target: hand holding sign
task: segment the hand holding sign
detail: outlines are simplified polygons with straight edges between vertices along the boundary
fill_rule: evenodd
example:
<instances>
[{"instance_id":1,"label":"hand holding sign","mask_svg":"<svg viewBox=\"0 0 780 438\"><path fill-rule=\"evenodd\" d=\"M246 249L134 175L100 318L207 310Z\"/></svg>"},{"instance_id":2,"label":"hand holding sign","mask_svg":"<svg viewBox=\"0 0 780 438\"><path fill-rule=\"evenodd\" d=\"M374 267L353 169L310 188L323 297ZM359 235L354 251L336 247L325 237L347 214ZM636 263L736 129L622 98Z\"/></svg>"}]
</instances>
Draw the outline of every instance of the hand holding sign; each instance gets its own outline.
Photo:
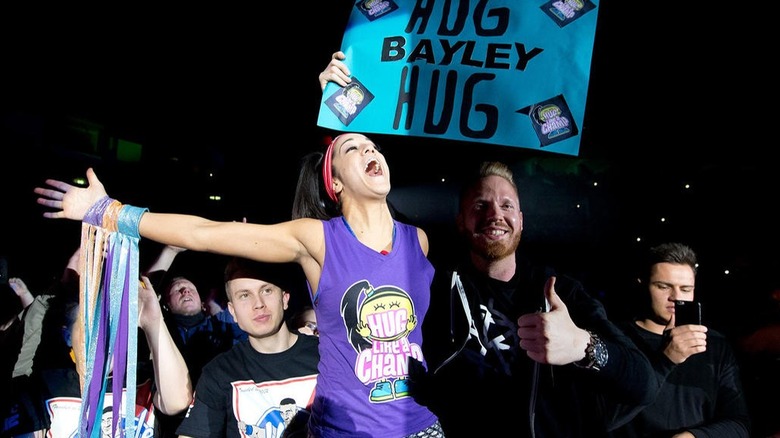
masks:
<instances>
[{"instance_id":1,"label":"hand holding sign","mask_svg":"<svg viewBox=\"0 0 780 438\"><path fill-rule=\"evenodd\" d=\"M424 136L536 149L571 155L578 155L582 120L584 115L597 13L588 13L597 7L592 1L572 3L553 1L540 6L511 0L493 0L488 8L485 3L461 2L457 10L447 2L432 2L424 7L411 0L366 1L356 3L342 42L344 67L353 75L349 86L335 79L324 90L318 125L334 129L398 135Z\"/></svg>"}]
</instances>

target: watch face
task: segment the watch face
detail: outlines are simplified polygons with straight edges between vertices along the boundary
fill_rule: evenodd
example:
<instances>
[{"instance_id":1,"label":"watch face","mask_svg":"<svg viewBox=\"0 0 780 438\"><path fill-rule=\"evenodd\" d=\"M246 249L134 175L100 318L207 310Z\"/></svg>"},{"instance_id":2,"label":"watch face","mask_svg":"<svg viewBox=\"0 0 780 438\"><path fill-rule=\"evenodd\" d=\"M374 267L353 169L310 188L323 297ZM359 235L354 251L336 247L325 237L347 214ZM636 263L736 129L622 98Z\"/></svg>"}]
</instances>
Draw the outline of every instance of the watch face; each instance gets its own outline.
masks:
<instances>
[{"instance_id":1,"label":"watch face","mask_svg":"<svg viewBox=\"0 0 780 438\"><path fill-rule=\"evenodd\" d=\"M600 369L606 365L608 360L608 351L605 344L603 342L598 336L592 334L592 344L588 345L590 347L588 352L591 356L592 364L592 368L596 369Z\"/></svg>"},{"instance_id":2,"label":"watch face","mask_svg":"<svg viewBox=\"0 0 780 438\"><path fill-rule=\"evenodd\" d=\"M606 365L608 358L608 352L604 343L599 340L594 344L594 358L595 366L600 368Z\"/></svg>"},{"instance_id":3,"label":"watch face","mask_svg":"<svg viewBox=\"0 0 780 438\"><path fill-rule=\"evenodd\" d=\"M586 348L586 354L584 358L578 362L575 362L575 365L582 368L591 369L598 371L606 365L608 361L608 351L604 342L595 334L589 331L588 332L591 336L590 341Z\"/></svg>"}]
</instances>

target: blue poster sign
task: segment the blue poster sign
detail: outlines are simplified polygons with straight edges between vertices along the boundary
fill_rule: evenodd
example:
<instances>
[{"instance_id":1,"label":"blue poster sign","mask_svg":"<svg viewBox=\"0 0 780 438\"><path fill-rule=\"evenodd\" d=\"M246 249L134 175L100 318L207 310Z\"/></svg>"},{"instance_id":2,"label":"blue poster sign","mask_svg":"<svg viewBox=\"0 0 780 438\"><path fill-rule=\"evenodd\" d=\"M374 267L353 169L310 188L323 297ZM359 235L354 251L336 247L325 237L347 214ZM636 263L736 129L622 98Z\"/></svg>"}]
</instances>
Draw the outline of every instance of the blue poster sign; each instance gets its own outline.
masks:
<instances>
[{"instance_id":1,"label":"blue poster sign","mask_svg":"<svg viewBox=\"0 0 780 438\"><path fill-rule=\"evenodd\" d=\"M578 155L587 94L597 17L597 2L589 0L532 1L526 0L360 0L354 4L341 46L352 74L352 83L343 88L330 82L323 94L317 125L340 131L431 137L535 149L569 155Z\"/></svg>"}]
</instances>

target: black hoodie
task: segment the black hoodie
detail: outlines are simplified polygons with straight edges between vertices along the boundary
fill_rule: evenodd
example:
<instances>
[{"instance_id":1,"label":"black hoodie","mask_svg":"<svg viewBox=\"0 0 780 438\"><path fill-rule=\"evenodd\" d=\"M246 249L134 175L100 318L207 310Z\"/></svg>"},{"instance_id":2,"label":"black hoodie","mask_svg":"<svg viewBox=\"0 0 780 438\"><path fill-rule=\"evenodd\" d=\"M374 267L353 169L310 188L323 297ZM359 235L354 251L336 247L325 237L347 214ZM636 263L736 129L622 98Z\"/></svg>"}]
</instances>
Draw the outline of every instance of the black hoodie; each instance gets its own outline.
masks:
<instances>
[{"instance_id":1,"label":"black hoodie","mask_svg":"<svg viewBox=\"0 0 780 438\"><path fill-rule=\"evenodd\" d=\"M604 435L607 422L603 400L613 400L617 403L640 406L649 403L650 394L657 385L649 362L627 337L608 319L603 305L587 293L581 283L567 276L557 275L555 289L567 307L574 324L598 334L608 347L609 361L600 371L581 368L574 365L556 366L539 364L531 360L519 346L516 321L520 315L545 309L544 288L546 280L555 273L550 268L534 266L518 257L516 275L508 282L492 279L474 269L470 263L465 263L455 271L438 270L432 286L431 303L424 324L423 350L428 367L425 377L417 377L419 397L438 415L448 438L463 436L567 437L598 437ZM458 286L457 278L463 286L463 299ZM472 325L467 317L467 306L470 310Z\"/></svg>"}]
</instances>

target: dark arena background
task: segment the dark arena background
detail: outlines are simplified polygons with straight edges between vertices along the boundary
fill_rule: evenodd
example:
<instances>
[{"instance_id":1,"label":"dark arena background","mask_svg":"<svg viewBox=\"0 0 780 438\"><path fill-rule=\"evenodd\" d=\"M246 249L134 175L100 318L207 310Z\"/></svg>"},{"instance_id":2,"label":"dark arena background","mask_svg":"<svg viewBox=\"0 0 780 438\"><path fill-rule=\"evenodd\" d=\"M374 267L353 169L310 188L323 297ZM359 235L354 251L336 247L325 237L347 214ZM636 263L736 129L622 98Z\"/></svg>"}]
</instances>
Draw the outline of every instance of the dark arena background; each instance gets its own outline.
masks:
<instances>
[{"instance_id":1,"label":"dark arena background","mask_svg":"<svg viewBox=\"0 0 780 438\"><path fill-rule=\"evenodd\" d=\"M431 260L447 264L459 253L453 223L460 175L484 159L499 159L511 165L519 184L525 224L522 251L582 280L591 293L604 301L612 318L626 317L633 297L634 256L649 245L674 239L692 245L701 259L696 295L704 302L705 322L737 340L766 318L778 319L778 304L768 298L780 285L780 238L775 211L780 192L772 143L770 87L777 86L759 55L762 28L741 25L741 10L689 3L665 6L601 0L580 153L576 158L518 148L409 137L373 136L388 158L394 188L389 198L407 220L423 227L431 239ZM269 223L289 219L300 158L321 146L329 132L316 126L320 94L317 77L339 45L349 12L350 2L306 2L304 8L263 5L176 10L74 10L72 5L46 6L52 10L14 10L6 5L0 13L0 142L3 198L0 255L7 259L9 277L21 277L36 295L44 292L79 244L79 223L44 219L32 189L49 177L72 181L93 166L112 197L159 212L193 213L213 219ZM221 289L222 256L184 252L172 267L198 279L197 283ZM161 247L154 242L141 240L142 263L150 263ZM8 314L18 302L5 284L1 293ZM749 391L767 382L746 380ZM772 373L779 375L775 356Z\"/></svg>"}]
</instances>

